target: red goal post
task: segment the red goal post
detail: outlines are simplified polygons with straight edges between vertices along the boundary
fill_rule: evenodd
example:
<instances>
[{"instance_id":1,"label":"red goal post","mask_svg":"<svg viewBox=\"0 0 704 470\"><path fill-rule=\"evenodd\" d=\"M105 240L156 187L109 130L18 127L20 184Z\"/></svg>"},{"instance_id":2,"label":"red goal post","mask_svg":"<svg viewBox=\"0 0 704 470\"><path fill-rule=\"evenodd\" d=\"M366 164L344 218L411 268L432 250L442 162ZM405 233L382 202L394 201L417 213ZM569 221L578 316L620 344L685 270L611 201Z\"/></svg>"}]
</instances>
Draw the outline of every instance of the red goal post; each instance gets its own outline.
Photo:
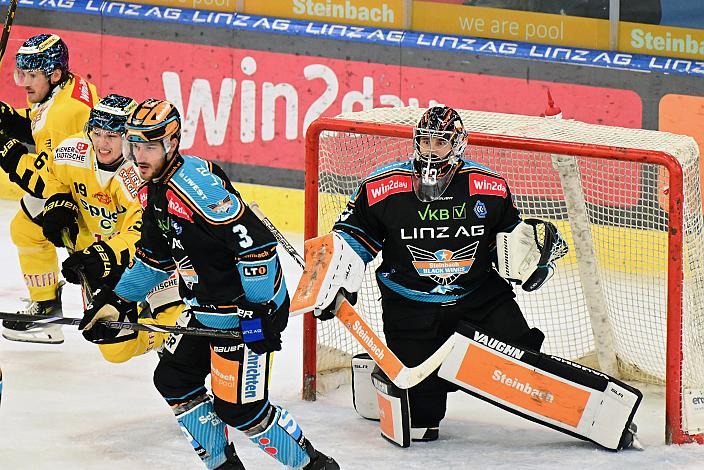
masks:
<instances>
[{"instance_id":1,"label":"red goal post","mask_svg":"<svg viewBox=\"0 0 704 470\"><path fill-rule=\"evenodd\" d=\"M470 134L466 157L487 165L506 177L522 215L557 220L574 254L561 269L564 280L553 279L554 292L540 293L537 306L531 310L532 297L517 296L529 321L547 332L549 353L575 360L624 378L658 383L666 385L666 440L673 443L704 442L704 406L697 407L696 398L704 396L704 366L699 365L704 349L703 269L695 258L704 256L703 232L698 149L692 138L654 131L599 126L568 120L558 121L533 117L469 111L459 111ZM408 108L384 108L315 120L306 135L305 239L327 232L360 180L381 164L409 158L413 126L423 110ZM339 356L337 368L345 371L345 361L360 349L331 322L319 323L309 314L304 319L303 399L314 400L323 363L321 356ZM367 321L381 334L381 322L373 272L368 272L358 306ZM647 257L665 263L657 266L645 265ZM565 352L583 340L580 351ZM545 305L556 307L558 314L546 312Z\"/></svg>"}]
</instances>

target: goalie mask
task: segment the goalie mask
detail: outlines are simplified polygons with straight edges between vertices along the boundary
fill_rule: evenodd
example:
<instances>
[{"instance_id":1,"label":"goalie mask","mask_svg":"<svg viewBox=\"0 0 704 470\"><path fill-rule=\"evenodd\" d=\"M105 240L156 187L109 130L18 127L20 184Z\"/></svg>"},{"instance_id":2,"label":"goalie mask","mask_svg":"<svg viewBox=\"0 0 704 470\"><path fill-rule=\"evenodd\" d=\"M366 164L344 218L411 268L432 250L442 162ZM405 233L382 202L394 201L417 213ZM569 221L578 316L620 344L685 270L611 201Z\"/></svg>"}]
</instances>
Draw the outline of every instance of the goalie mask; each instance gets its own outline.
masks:
<instances>
[{"instance_id":1,"label":"goalie mask","mask_svg":"<svg viewBox=\"0 0 704 470\"><path fill-rule=\"evenodd\" d=\"M427 110L423 115L414 131L413 176L413 185L415 193L420 201L429 202L440 198L451 181L456 171L467 144L467 134L459 114L453 109L443 106L437 106Z\"/></svg>"}]
</instances>

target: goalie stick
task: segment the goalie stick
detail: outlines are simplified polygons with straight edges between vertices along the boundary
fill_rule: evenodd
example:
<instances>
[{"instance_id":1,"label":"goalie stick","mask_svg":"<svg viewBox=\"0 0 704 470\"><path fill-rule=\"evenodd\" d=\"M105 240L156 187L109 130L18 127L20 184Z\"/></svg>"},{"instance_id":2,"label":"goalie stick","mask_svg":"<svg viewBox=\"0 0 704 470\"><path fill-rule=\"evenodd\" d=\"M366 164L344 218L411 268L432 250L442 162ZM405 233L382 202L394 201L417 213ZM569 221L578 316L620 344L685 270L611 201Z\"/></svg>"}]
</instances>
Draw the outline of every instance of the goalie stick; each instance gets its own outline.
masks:
<instances>
[{"instance_id":1,"label":"goalie stick","mask_svg":"<svg viewBox=\"0 0 704 470\"><path fill-rule=\"evenodd\" d=\"M395 385L402 389L407 389L416 385L427 377L437 369L453 348L455 339L453 334L437 351L417 367L408 367L395 355L342 294L337 294L335 302L336 317L351 334L370 355L378 365ZM301 268L305 270L305 264L303 258L276 227L266 217L255 202L251 202L250 208L259 219L263 222L285 249Z\"/></svg>"},{"instance_id":2,"label":"goalie stick","mask_svg":"<svg viewBox=\"0 0 704 470\"><path fill-rule=\"evenodd\" d=\"M126 329L136 331L148 331L161 333L182 334L187 335L239 339L242 337L241 332L236 330L229 330L178 326L111 321L98 321L96 322L113 329ZM78 326L83 318L69 318L53 316L41 316L29 315L18 313L0 312L0 319L16 321L35 324L62 324Z\"/></svg>"},{"instance_id":3,"label":"goalie stick","mask_svg":"<svg viewBox=\"0 0 704 470\"><path fill-rule=\"evenodd\" d=\"M15 14L18 4L18 0L10 0L8 7L7 13L3 27L2 35L0 38L0 63L1 65L6 49L7 45L9 41L10 32L13 22Z\"/></svg>"}]
</instances>

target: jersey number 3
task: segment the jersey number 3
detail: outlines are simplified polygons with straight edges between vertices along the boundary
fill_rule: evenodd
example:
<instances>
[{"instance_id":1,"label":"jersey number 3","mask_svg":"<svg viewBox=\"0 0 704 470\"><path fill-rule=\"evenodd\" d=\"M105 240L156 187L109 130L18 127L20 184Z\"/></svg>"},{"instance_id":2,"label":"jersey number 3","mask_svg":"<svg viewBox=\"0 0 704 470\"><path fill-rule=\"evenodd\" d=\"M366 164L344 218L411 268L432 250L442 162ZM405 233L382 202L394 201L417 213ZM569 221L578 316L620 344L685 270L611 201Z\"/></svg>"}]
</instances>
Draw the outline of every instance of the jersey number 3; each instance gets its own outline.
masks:
<instances>
[{"instance_id":1,"label":"jersey number 3","mask_svg":"<svg viewBox=\"0 0 704 470\"><path fill-rule=\"evenodd\" d=\"M246 227L241 224L239 224L233 227L233 233L239 235L240 239L239 244L241 248L247 248L251 247L253 243L253 239L249 236Z\"/></svg>"}]
</instances>

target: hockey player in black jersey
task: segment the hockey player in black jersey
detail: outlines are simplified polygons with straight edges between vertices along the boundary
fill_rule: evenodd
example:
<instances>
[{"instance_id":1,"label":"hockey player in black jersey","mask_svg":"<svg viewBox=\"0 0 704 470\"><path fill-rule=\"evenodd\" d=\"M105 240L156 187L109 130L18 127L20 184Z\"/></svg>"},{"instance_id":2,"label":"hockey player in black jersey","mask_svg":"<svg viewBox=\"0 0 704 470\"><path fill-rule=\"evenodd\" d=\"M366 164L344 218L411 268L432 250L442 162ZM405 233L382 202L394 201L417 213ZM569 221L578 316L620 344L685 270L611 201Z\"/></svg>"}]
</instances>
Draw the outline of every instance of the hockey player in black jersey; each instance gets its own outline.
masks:
<instances>
[{"instance_id":1,"label":"hockey player in black jersey","mask_svg":"<svg viewBox=\"0 0 704 470\"><path fill-rule=\"evenodd\" d=\"M511 281L517 282L528 292L539 288L552 276L556 260L565 255L568 247L552 223L535 219L523 221L514 203L506 180L489 168L463 158L468 136L457 111L440 105L426 110L414 131L414 156L409 160L390 164L379 168L361 182L328 236L341 251L328 257L335 266L327 268L314 312L322 321L335 317L340 302L329 302L339 290L352 299L349 286L361 284L362 273L354 273L381 253L382 261L375 273L381 296L383 327L388 347L406 367L414 367L424 362L454 335L458 340L440 369L406 391L398 388L378 369L371 375L380 401L398 404L401 415L405 402L408 412L385 425L384 420L396 404L382 411L382 435L404 447L412 441L432 441L438 439L440 423L445 416L447 393L461 389L524 417L612 449L629 447L634 434L628 429L641 397L638 391L603 374L539 353L545 335L528 324L516 300ZM567 377L566 390L587 386L594 387L592 404L613 386L629 399L617 413L596 408L579 416L571 416L569 399L556 406L555 389L538 388L537 370L546 371L545 377ZM614 422L593 420L588 413L619 416ZM485 351L483 363L465 351ZM411 429L389 430L408 420ZM482 367L491 373L481 377ZM524 401L526 393L535 400ZM541 414L550 408L547 419Z\"/></svg>"},{"instance_id":2,"label":"hockey player in black jersey","mask_svg":"<svg viewBox=\"0 0 704 470\"><path fill-rule=\"evenodd\" d=\"M154 374L155 385L175 413L181 426L208 468L231 469L244 468L226 441L223 422L241 431L266 453L288 467L310 469L340 469L335 461L313 448L289 412L268 402L270 355L281 348L281 333L287 324L289 299L273 236L243 201L221 168L202 158L181 155L178 151L181 124L179 113L170 102L151 99L140 104L129 118L126 128L127 155L132 155L146 184L140 188L138 197L143 208L143 226L134 262L125 272L114 290L102 289L86 311L81 326L90 332L97 319L136 320L135 301L142 301L150 289L167 278L172 271L178 272L181 297L187 306L178 323L191 326L230 329L241 332L242 340L174 335L165 340L162 355ZM213 399L206 392L204 381L210 373ZM110 334L102 329L95 334Z\"/></svg>"}]
</instances>

